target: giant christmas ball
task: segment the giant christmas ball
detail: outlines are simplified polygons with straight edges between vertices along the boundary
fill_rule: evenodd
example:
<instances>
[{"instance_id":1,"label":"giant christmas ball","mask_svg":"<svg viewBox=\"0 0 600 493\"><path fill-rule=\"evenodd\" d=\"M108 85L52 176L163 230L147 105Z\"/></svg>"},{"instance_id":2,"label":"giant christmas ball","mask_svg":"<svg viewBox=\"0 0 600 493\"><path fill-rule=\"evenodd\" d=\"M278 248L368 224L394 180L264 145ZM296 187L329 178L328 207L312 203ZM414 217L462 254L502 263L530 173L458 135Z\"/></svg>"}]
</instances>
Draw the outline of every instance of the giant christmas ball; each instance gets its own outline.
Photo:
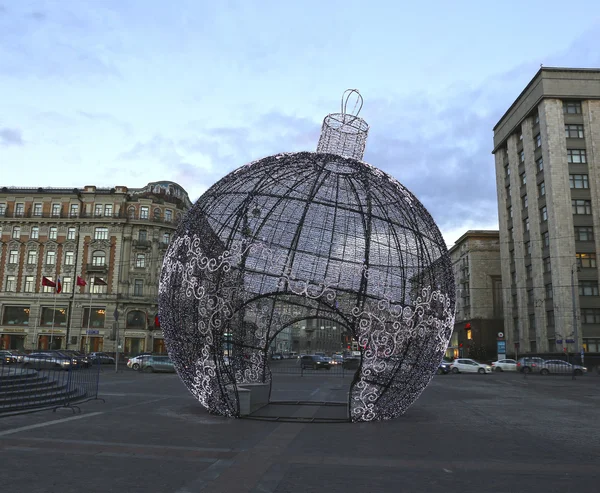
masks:
<instances>
[{"instance_id":1,"label":"giant christmas ball","mask_svg":"<svg viewBox=\"0 0 600 493\"><path fill-rule=\"evenodd\" d=\"M230 416L240 416L238 387L271 382L267 352L278 331L311 318L326 319L353 336L361 348L362 360L350 388L348 418L353 421L367 421L393 418L403 413L417 398L437 370L451 336L454 318L454 283L446 245L432 217L414 195L388 174L359 160L328 153L303 152L273 155L244 166L224 177L201 196L179 226L164 259L159 291L159 310L166 346L178 373L190 392L213 413Z\"/></svg>"}]
</instances>

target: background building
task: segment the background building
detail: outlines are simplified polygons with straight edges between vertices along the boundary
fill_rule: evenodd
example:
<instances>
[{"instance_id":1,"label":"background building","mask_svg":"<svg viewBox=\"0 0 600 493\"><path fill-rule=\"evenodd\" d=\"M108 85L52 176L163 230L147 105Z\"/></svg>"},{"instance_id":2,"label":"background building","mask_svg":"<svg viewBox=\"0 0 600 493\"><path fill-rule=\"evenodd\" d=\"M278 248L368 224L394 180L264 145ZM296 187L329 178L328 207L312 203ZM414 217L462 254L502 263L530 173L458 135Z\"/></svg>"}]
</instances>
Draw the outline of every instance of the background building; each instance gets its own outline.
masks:
<instances>
[{"instance_id":1,"label":"background building","mask_svg":"<svg viewBox=\"0 0 600 493\"><path fill-rule=\"evenodd\" d=\"M470 230L461 236L449 251L456 283L456 310L454 331L447 356L452 357L470 357L483 360L496 358L498 333L504 331L503 314L503 297L501 271L499 231L480 231Z\"/></svg>"},{"instance_id":2,"label":"background building","mask_svg":"<svg viewBox=\"0 0 600 493\"><path fill-rule=\"evenodd\" d=\"M498 197L503 284L505 288L504 307L505 330L509 347L518 344L521 352L552 352L566 348L570 351L598 351L600 343L600 300L598 282L597 249L600 239L600 69L585 69L541 68L494 128L494 148Z\"/></svg>"},{"instance_id":3,"label":"background building","mask_svg":"<svg viewBox=\"0 0 600 493\"><path fill-rule=\"evenodd\" d=\"M116 345L111 336L120 328L121 350L130 355L149 350L164 352L162 333L156 322L158 285L163 256L176 226L191 206L187 193L177 184L167 181L152 183L141 189L132 189L122 186L108 189L89 186L79 189L3 187L0 191L0 347L17 349L60 348L115 351ZM41 285L44 277L54 282L61 280L62 292L55 295L55 288ZM86 282L85 286L77 286L77 275Z\"/></svg>"}]
</instances>

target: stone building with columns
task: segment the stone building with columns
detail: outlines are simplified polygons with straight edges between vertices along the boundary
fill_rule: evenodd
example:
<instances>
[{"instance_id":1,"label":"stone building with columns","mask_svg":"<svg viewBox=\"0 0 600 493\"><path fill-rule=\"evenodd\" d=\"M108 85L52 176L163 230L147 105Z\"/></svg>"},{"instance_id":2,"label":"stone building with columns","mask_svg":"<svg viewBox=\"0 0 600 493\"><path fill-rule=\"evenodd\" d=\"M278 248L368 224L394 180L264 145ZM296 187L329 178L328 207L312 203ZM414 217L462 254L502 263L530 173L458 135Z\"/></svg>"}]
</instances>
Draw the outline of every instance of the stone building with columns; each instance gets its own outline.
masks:
<instances>
[{"instance_id":1,"label":"stone building with columns","mask_svg":"<svg viewBox=\"0 0 600 493\"><path fill-rule=\"evenodd\" d=\"M517 345L521 352L600 352L600 299L597 260L600 241L600 69L571 69L542 67L494 127L494 148L498 203L505 331L510 349Z\"/></svg>"},{"instance_id":2,"label":"stone building with columns","mask_svg":"<svg viewBox=\"0 0 600 493\"><path fill-rule=\"evenodd\" d=\"M149 184L142 188L86 186L82 188L28 188L0 187L0 349L75 349L89 351L115 351L118 330L120 351L132 355L145 351L164 352L164 345L157 317L158 283L163 256L177 225L192 204L183 188L173 182L163 181ZM62 290L59 294L54 287L41 284L44 277L53 284L60 278ZM83 282L77 283L78 275Z\"/></svg>"}]
</instances>

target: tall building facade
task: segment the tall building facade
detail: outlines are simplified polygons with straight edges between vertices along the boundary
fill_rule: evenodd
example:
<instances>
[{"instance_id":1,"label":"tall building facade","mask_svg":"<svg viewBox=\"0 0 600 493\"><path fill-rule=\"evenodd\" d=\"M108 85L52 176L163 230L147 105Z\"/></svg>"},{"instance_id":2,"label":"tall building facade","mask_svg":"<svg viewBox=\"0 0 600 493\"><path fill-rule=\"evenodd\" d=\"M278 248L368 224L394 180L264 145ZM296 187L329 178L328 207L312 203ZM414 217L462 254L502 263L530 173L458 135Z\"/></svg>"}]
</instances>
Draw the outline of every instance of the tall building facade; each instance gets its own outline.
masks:
<instances>
[{"instance_id":1,"label":"tall building facade","mask_svg":"<svg viewBox=\"0 0 600 493\"><path fill-rule=\"evenodd\" d=\"M447 354L448 358L469 357L484 360L494 358L497 353L498 333L504 331L503 316L503 292L502 288L499 232L486 230L469 230L458 239L449 251L456 285L456 306L454 331Z\"/></svg>"},{"instance_id":2,"label":"tall building facade","mask_svg":"<svg viewBox=\"0 0 600 493\"><path fill-rule=\"evenodd\" d=\"M164 345L157 315L158 282L164 254L177 225L191 205L188 195L183 188L172 182L154 182L138 189L117 186L109 189L87 186L80 189L4 187L0 189L0 349L77 349L89 351L115 351L117 347L116 335L118 330L119 350L129 355L147 351L164 352ZM62 289L59 294L53 286L60 279Z\"/></svg>"},{"instance_id":3,"label":"tall building facade","mask_svg":"<svg viewBox=\"0 0 600 493\"><path fill-rule=\"evenodd\" d=\"M517 346L520 352L600 351L600 300L597 260L600 237L600 69L541 68L494 128L494 148L499 214L505 327L509 347Z\"/></svg>"}]
</instances>

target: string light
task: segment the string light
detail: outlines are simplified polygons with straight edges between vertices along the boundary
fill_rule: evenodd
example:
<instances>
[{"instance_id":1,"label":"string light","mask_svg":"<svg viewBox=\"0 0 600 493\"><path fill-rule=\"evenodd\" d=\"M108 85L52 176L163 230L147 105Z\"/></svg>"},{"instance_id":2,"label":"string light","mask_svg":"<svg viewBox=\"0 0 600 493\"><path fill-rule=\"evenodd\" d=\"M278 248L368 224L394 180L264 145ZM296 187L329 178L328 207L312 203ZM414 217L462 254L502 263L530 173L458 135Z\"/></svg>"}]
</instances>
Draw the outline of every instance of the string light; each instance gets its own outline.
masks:
<instances>
[{"instance_id":1,"label":"string light","mask_svg":"<svg viewBox=\"0 0 600 493\"><path fill-rule=\"evenodd\" d=\"M271 383L267 354L271 344L281 329L310 318L325 318L353 336L361 348L362 360L350 389L349 418L353 421L387 420L402 414L417 399L437 370L448 345L454 324L455 294L451 263L440 231L423 205L394 178L361 160L368 126L344 114L326 118L318 152L285 153L267 157L235 170L211 187L196 203L181 222L166 253L159 283L159 315L166 346L178 373L190 392L212 413L228 416L240 416L237 388L248 383ZM347 135L334 136L335 131L343 133L345 120L353 125ZM333 120L340 128L326 127Z\"/></svg>"}]
</instances>

